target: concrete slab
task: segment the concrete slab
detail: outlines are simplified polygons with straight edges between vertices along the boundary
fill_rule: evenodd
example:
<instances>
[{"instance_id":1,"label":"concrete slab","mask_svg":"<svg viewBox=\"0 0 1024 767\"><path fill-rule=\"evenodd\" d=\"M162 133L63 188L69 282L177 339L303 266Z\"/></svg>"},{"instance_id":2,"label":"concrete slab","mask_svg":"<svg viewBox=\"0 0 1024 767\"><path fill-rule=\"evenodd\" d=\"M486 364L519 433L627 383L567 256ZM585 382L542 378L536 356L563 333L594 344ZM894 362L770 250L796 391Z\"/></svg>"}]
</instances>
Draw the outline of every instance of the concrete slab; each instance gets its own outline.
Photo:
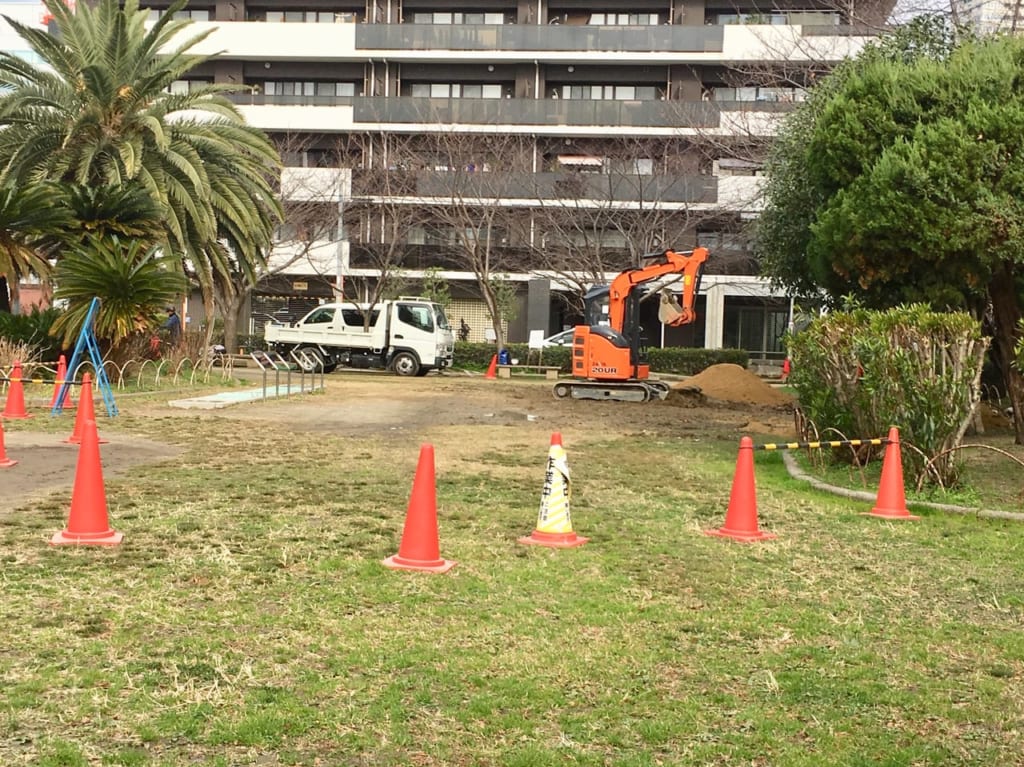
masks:
<instances>
[{"instance_id":1,"label":"concrete slab","mask_svg":"<svg viewBox=\"0 0 1024 767\"><path fill-rule=\"evenodd\" d=\"M304 389L299 385L288 385L262 387L251 389L230 391L199 397L169 401L169 406L185 409L218 409L241 403L281 397L312 391L309 387Z\"/></svg>"}]
</instances>

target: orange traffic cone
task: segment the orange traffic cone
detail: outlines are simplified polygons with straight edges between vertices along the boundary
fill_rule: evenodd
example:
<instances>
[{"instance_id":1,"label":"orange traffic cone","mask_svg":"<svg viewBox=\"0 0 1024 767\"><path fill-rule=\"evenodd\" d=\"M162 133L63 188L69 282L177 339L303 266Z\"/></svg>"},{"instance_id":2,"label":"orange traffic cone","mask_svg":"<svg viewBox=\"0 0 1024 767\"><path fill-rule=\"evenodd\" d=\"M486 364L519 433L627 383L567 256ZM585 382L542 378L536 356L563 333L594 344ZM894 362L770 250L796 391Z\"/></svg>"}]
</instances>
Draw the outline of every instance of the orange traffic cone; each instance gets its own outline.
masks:
<instances>
[{"instance_id":1,"label":"orange traffic cone","mask_svg":"<svg viewBox=\"0 0 1024 767\"><path fill-rule=\"evenodd\" d=\"M67 373L66 360L64 355L60 355L58 365L54 389L49 407L52 409L57 403L57 399L61 388L67 380ZM70 385L67 390L61 407L69 409L74 407L74 404L71 393Z\"/></svg>"},{"instance_id":2,"label":"orange traffic cone","mask_svg":"<svg viewBox=\"0 0 1024 767\"><path fill-rule=\"evenodd\" d=\"M485 379L496 379L496 372L498 356L497 355L493 355L487 371L485 375Z\"/></svg>"},{"instance_id":3,"label":"orange traffic cone","mask_svg":"<svg viewBox=\"0 0 1024 767\"><path fill-rule=\"evenodd\" d=\"M392 569L445 573L458 563L440 558L437 519L434 462L434 447L425 443L421 448L419 460L411 494L401 543L397 554L383 560L383 564Z\"/></svg>"},{"instance_id":4,"label":"orange traffic cone","mask_svg":"<svg viewBox=\"0 0 1024 767\"><path fill-rule=\"evenodd\" d=\"M84 423L67 528L53 535L50 545L78 544L87 545L118 545L124 537L110 528L100 454L97 426L95 420L89 420Z\"/></svg>"},{"instance_id":5,"label":"orange traffic cone","mask_svg":"<svg viewBox=\"0 0 1024 767\"><path fill-rule=\"evenodd\" d=\"M572 527L570 512L570 485L567 455L562 444L561 434L557 432L552 434L548 457L546 473L536 527L530 536L517 539L521 544L546 546L556 548L569 548L585 544L589 539L577 536Z\"/></svg>"},{"instance_id":6,"label":"orange traffic cone","mask_svg":"<svg viewBox=\"0 0 1024 767\"><path fill-rule=\"evenodd\" d=\"M82 380L80 400L72 434L64 442L71 444L79 444L82 439L82 435L85 422L89 420L95 421L95 417L90 374L85 372ZM109 440L99 439L99 444L107 444Z\"/></svg>"},{"instance_id":7,"label":"orange traffic cone","mask_svg":"<svg viewBox=\"0 0 1024 767\"><path fill-rule=\"evenodd\" d=\"M9 458L6 453L4 434L2 423L2 419L0 419L0 468L7 468L15 465L19 462Z\"/></svg>"},{"instance_id":8,"label":"orange traffic cone","mask_svg":"<svg viewBox=\"0 0 1024 767\"><path fill-rule=\"evenodd\" d=\"M33 417L26 412L25 405L21 363L15 360L10 376L10 385L4 411L0 413L0 417L14 419L23 419Z\"/></svg>"},{"instance_id":9,"label":"orange traffic cone","mask_svg":"<svg viewBox=\"0 0 1024 767\"><path fill-rule=\"evenodd\" d=\"M791 362L789 357L785 358L783 363L782 370L781 381L786 382L791 374Z\"/></svg>"},{"instance_id":10,"label":"orange traffic cone","mask_svg":"<svg viewBox=\"0 0 1024 767\"><path fill-rule=\"evenodd\" d=\"M876 505L868 515L892 519L916 520L921 518L910 514L906 505L898 427L891 427L888 436L878 494L876 500Z\"/></svg>"},{"instance_id":11,"label":"orange traffic cone","mask_svg":"<svg viewBox=\"0 0 1024 767\"><path fill-rule=\"evenodd\" d=\"M753 443L750 437L742 437L741 439L731 493L724 526L716 530L704 531L708 535L726 537L745 542L770 539L778 536L759 530L758 525L753 453Z\"/></svg>"}]
</instances>

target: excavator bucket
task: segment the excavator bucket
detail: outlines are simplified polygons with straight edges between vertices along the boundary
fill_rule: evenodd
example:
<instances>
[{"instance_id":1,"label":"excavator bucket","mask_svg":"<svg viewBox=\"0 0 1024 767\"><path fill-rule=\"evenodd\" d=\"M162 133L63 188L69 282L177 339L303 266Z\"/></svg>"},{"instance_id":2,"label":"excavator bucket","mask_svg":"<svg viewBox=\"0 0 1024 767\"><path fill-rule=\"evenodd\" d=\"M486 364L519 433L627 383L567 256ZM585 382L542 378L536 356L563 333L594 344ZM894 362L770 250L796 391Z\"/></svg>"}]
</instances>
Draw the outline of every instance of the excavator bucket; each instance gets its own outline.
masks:
<instances>
[{"instance_id":1,"label":"excavator bucket","mask_svg":"<svg viewBox=\"0 0 1024 767\"><path fill-rule=\"evenodd\" d=\"M680 304L674 297L668 288L663 288L661 291L660 303L658 315L658 319L662 324L673 325L684 313Z\"/></svg>"}]
</instances>

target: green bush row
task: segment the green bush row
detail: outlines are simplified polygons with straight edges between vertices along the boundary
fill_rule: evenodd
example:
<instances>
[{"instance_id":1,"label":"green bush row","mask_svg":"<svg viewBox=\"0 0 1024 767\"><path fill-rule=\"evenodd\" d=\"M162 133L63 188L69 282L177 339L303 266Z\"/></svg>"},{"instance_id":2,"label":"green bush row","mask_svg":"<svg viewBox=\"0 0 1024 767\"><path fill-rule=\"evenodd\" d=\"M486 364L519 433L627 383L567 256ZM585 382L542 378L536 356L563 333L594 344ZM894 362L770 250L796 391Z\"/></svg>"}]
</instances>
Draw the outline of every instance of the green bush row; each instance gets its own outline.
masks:
<instances>
[{"instance_id":1,"label":"green bush row","mask_svg":"<svg viewBox=\"0 0 1024 767\"><path fill-rule=\"evenodd\" d=\"M750 358L746 351L733 349L721 349L717 350L697 348L671 347L648 349L648 355L652 371L684 375L694 375L712 365L724 363L736 364L746 367ZM466 369L486 369L496 353L495 345L487 343L456 342L454 355L456 367ZM570 373L570 347L547 347L539 356L544 365L557 366L565 373ZM523 364L527 362L529 351L529 360L532 364L538 361L538 350L530 351L526 343L512 343L506 345L511 357Z\"/></svg>"}]
</instances>

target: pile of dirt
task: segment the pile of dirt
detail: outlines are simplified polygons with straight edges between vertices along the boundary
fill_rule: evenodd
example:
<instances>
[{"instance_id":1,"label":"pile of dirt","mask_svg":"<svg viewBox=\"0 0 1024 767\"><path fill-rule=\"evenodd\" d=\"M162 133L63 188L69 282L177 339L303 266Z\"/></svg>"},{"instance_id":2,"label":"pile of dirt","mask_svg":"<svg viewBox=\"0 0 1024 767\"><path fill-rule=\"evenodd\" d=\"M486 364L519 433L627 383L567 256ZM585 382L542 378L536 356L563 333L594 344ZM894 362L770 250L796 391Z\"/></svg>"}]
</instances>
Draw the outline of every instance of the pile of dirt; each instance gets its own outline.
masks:
<instances>
[{"instance_id":1,"label":"pile of dirt","mask_svg":"<svg viewBox=\"0 0 1024 767\"><path fill-rule=\"evenodd\" d=\"M681 389L696 387L706 396L712 399L729 402L779 407L790 406L794 403L792 397L774 388L755 374L736 364L718 364L710 367L698 374L677 385Z\"/></svg>"}]
</instances>

